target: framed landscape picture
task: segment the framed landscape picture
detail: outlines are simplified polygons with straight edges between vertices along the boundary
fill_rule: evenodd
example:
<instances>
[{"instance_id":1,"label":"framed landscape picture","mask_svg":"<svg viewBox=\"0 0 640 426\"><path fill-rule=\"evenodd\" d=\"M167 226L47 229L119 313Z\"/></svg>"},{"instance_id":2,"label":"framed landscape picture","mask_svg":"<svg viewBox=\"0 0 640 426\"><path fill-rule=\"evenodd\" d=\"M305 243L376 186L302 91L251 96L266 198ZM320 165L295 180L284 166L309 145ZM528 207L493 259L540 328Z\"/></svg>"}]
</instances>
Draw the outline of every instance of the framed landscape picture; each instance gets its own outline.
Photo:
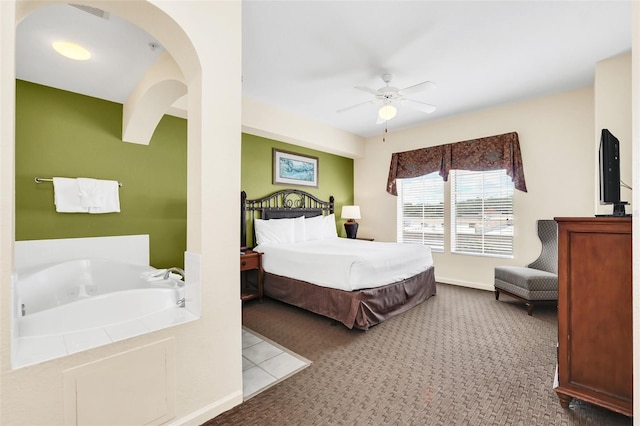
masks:
<instances>
[{"instance_id":1,"label":"framed landscape picture","mask_svg":"<svg viewBox=\"0 0 640 426\"><path fill-rule=\"evenodd\" d=\"M273 148L273 184L294 185L313 187L318 187L318 158L279 150Z\"/></svg>"}]
</instances>

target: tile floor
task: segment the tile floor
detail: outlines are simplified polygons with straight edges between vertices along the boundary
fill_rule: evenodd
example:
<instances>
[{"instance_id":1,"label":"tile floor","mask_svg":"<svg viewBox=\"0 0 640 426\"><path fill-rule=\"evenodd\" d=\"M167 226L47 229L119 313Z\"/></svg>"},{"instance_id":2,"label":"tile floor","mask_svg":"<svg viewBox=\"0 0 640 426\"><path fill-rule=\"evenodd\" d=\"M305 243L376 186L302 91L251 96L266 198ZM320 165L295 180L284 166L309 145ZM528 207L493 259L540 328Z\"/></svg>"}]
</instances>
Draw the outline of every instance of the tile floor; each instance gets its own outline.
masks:
<instances>
[{"instance_id":1,"label":"tile floor","mask_svg":"<svg viewBox=\"0 0 640 426\"><path fill-rule=\"evenodd\" d=\"M243 383L243 396L245 401L260 392L300 371L310 365L310 361L267 339L248 329L243 327L242 341Z\"/></svg>"}]
</instances>

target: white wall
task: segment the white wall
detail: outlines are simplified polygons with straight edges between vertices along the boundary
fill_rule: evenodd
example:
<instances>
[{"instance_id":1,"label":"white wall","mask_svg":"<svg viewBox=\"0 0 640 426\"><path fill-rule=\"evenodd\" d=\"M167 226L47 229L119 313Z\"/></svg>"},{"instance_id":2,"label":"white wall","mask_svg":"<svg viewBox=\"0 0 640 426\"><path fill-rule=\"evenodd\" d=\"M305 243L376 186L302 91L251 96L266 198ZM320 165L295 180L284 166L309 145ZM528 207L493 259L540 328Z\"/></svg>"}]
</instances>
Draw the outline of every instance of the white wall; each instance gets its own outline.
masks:
<instances>
[{"instance_id":1,"label":"white wall","mask_svg":"<svg viewBox=\"0 0 640 426\"><path fill-rule=\"evenodd\" d=\"M632 8L632 80L631 93L632 113L631 117L632 131L632 170L633 186L640 189L640 170L638 166L640 162L640 81L637 77L640 73L640 3L634 2ZM640 398L636 397L640 394L640 375L636 367L640 365L640 260L640 250L636 249L640 244L640 208L640 194L637 190L633 195L633 236L633 295L633 345L634 381L633 392L635 396L633 405L634 413L640 413Z\"/></svg>"},{"instance_id":2,"label":"white wall","mask_svg":"<svg viewBox=\"0 0 640 426\"><path fill-rule=\"evenodd\" d=\"M512 264L521 265L528 263L537 257L540 245L535 230L535 220L564 216L590 216L604 213L611 214L612 206L599 206L597 150L601 128L609 128L621 140L621 177L627 184L632 180L631 133L631 55L627 54L601 61L596 65L594 86L571 92L559 94L452 118L388 135L384 143L381 137L370 137L366 143L365 157L354 160L355 203L361 205L362 217L358 234L384 241L396 241L396 197L387 194L385 190L391 153L516 131L519 135L528 193L515 191L514 201L515 217L514 256L512 260L451 254L449 250L449 236L445 235L445 253L434 253L437 280L445 282L493 290L493 270L496 265ZM624 189L620 192L624 200L630 200L630 191ZM449 216L445 210L445 222L448 228Z\"/></svg>"},{"instance_id":3,"label":"white wall","mask_svg":"<svg viewBox=\"0 0 640 426\"><path fill-rule=\"evenodd\" d=\"M281 108L266 104L243 96L242 105L242 126L245 133L281 141L350 158L357 158L364 156L364 138L329 126L323 123L306 118Z\"/></svg>"},{"instance_id":4,"label":"white wall","mask_svg":"<svg viewBox=\"0 0 640 426\"><path fill-rule=\"evenodd\" d=\"M592 87L500 107L436 122L412 129L388 135L384 143L379 136L367 139L365 158L354 160L355 176L355 203L361 206L360 235L373 237L380 241L396 241L396 198L385 191L391 153L404 151L516 131L519 135L528 194L515 190L514 203L515 223L514 256L512 260L451 254L448 249L450 239L445 234L445 253L434 253L436 277L439 281L493 290L493 266L509 264L523 265L535 259L539 253L540 247L535 225L537 219L551 219L558 216L590 216L594 214L593 198L594 190L593 185L595 168L593 150L594 108ZM447 224L449 219L445 211Z\"/></svg>"},{"instance_id":5,"label":"white wall","mask_svg":"<svg viewBox=\"0 0 640 426\"><path fill-rule=\"evenodd\" d=\"M631 159L632 151L631 100L631 54L625 54L602 61L596 64L594 89L595 97L595 122L594 141L595 147L594 151L596 166L598 162L598 150L602 128L608 128L620 141L620 156L621 162L620 179L627 184L631 186L632 174L632 163ZM599 191L595 191L594 198L597 214L612 214L613 207L609 205L599 205ZM631 190L621 187L621 200L631 203ZM627 213L632 213L632 206L626 206ZM597 189L599 175L595 175Z\"/></svg>"},{"instance_id":6,"label":"white wall","mask_svg":"<svg viewBox=\"0 0 640 426\"><path fill-rule=\"evenodd\" d=\"M171 2L163 1L93 2L93 6L104 8L136 24L157 38L168 50L181 68L189 89L188 160L188 211L187 250L202 255L202 318L197 321L17 370L10 370L11 276L13 262L14 220L14 171L15 57L14 48L16 20L32 10L50 2L0 1L0 201L0 384L2 389L0 424L13 425L65 424L63 381L66 373L84 365L83 374L105 376L105 364L121 371L136 371L137 354L158 342L170 342L175 351L166 358L174 361L175 377L170 395L175 398L173 421L189 424L199 424L242 401L241 346L241 305L238 286L237 249L238 209L240 189L241 97L241 1L212 2L190 1ZM105 386L106 397L98 399L102 407L117 406L118 395L109 395L109 386ZM130 410L142 409L139 404L129 404ZM131 413L130 418L139 418L139 413ZM95 400L95 394L81 396ZM126 375L118 375L126 381Z\"/></svg>"}]
</instances>

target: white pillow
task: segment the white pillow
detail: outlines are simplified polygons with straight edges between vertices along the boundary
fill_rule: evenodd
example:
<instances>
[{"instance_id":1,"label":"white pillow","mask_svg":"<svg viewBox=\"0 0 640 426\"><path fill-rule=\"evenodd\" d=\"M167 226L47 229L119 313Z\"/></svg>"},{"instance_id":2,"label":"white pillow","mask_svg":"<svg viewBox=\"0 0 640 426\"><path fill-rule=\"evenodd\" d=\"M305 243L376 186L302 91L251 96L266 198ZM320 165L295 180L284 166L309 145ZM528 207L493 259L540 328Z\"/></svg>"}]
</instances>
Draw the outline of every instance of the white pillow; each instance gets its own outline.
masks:
<instances>
[{"instance_id":1,"label":"white pillow","mask_svg":"<svg viewBox=\"0 0 640 426\"><path fill-rule=\"evenodd\" d=\"M318 216L305 219L305 223L306 241L319 240L328 238L337 237L337 232L335 222L335 214L331 214L326 216Z\"/></svg>"},{"instance_id":2,"label":"white pillow","mask_svg":"<svg viewBox=\"0 0 640 426\"><path fill-rule=\"evenodd\" d=\"M254 219L254 228L256 236L256 241L258 245L263 244L286 244L295 242L295 236L294 219L274 219L270 220Z\"/></svg>"},{"instance_id":3,"label":"white pillow","mask_svg":"<svg viewBox=\"0 0 640 426\"><path fill-rule=\"evenodd\" d=\"M301 216L293 219L294 227L294 242L302 242L306 241L306 233L305 216Z\"/></svg>"},{"instance_id":4,"label":"white pillow","mask_svg":"<svg viewBox=\"0 0 640 426\"><path fill-rule=\"evenodd\" d=\"M336 228L336 225L335 216L332 212L332 214L325 216L324 215L325 225L324 234L325 238L337 238L338 236Z\"/></svg>"},{"instance_id":5,"label":"white pillow","mask_svg":"<svg viewBox=\"0 0 640 426\"><path fill-rule=\"evenodd\" d=\"M305 223L306 241L310 241L323 239L325 225L323 216L318 216L314 217L305 219Z\"/></svg>"}]
</instances>

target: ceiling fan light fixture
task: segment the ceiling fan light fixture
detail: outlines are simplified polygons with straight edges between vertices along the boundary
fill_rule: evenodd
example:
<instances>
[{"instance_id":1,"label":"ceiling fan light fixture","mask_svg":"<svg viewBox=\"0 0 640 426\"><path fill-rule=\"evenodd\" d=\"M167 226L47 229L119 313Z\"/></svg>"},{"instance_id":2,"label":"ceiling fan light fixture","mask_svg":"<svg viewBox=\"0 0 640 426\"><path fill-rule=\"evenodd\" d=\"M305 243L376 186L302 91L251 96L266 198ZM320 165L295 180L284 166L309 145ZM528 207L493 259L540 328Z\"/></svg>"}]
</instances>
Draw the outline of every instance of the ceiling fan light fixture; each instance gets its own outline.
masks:
<instances>
[{"instance_id":1,"label":"ceiling fan light fixture","mask_svg":"<svg viewBox=\"0 0 640 426\"><path fill-rule=\"evenodd\" d=\"M389 104L385 104L379 109L378 114L380 118L386 121L393 119L396 115L397 114L397 110L393 105Z\"/></svg>"},{"instance_id":2,"label":"ceiling fan light fixture","mask_svg":"<svg viewBox=\"0 0 640 426\"><path fill-rule=\"evenodd\" d=\"M68 58L75 60L82 61L87 60L91 58L91 53L87 49L80 45L76 43L65 41L57 41L51 44L56 52Z\"/></svg>"}]
</instances>

